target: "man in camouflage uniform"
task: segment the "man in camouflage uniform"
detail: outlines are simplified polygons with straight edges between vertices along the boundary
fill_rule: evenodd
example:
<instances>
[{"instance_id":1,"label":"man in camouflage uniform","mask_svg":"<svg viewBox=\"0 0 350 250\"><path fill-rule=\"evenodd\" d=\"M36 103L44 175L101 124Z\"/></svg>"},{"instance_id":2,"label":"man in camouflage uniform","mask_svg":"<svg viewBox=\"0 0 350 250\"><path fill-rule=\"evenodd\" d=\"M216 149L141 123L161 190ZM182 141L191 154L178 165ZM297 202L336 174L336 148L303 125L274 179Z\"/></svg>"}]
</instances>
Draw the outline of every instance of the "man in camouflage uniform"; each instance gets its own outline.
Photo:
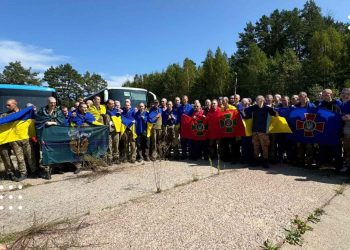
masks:
<instances>
[{"instance_id":1,"label":"man in camouflage uniform","mask_svg":"<svg viewBox=\"0 0 350 250\"><path fill-rule=\"evenodd\" d=\"M153 123L151 131L151 159L152 161L156 160L159 156L161 152L162 132L162 109L159 105L159 101L158 100L154 100L154 101L151 108L150 109L149 114L155 114L154 118L151 122Z\"/></svg>"},{"instance_id":2,"label":"man in camouflage uniform","mask_svg":"<svg viewBox=\"0 0 350 250\"><path fill-rule=\"evenodd\" d=\"M126 128L126 129L121 137L121 142L123 146L121 153L121 157L123 160L123 162L127 162L128 160L132 163L136 163L136 141L134 137L133 132L130 127L128 128ZM129 100L125 100L125 105L123 109L122 116L125 116L125 118L131 119L135 122L134 115L135 117L135 109L132 108Z\"/></svg>"},{"instance_id":3,"label":"man in camouflage uniform","mask_svg":"<svg viewBox=\"0 0 350 250\"><path fill-rule=\"evenodd\" d=\"M170 158L171 154L171 149L173 150L174 154L174 159L178 160L179 156L179 141L176 137L176 129L175 127L177 119L177 114L175 110L174 108L173 110L173 105L172 101L168 101L167 105L167 109L162 113L162 122L165 133L165 140L167 149L165 153L166 154L165 156L166 158Z\"/></svg>"},{"instance_id":4,"label":"man in camouflage uniform","mask_svg":"<svg viewBox=\"0 0 350 250\"><path fill-rule=\"evenodd\" d=\"M36 173L36 165L34 157L33 159L34 154L32 146L29 139L25 139L8 143L9 147L13 150L17 160L17 174L11 176L12 180L17 181L21 181L27 178L26 160L32 173ZM6 103L6 107L9 111L2 115L5 116L20 111L17 105L17 101L14 99L9 99ZM9 156L6 155L6 151L7 151L6 146L2 146L1 151L1 157L4 162L7 169L8 173L12 172L12 165L10 160L9 162Z\"/></svg>"},{"instance_id":5,"label":"man in camouflage uniform","mask_svg":"<svg viewBox=\"0 0 350 250\"><path fill-rule=\"evenodd\" d=\"M14 176L15 169L12 162L10 158L10 153L11 149L8 143L1 145L0 146L0 162L1 160L0 166L1 164L0 173L0 180L3 179L8 180L12 180Z\"/></svg>"},{"instance_id":6,"label":"man in camouflage uniform","mask_svg":"<svg viewBox=\"0 0 350 250\"><path fill-rule=\"evenodd\" d=\"M110 126L109 135L109 146L107 156L107 161L108 165L109 165L113 164L111 163L120 164L119 155L120 130L120 126L118 129L114 123L112 119L113 116L117 116L116 117L121 115L121 109L119 108L115 108L115 103L113 100L109 99L107 102L106 123Z\"/></svg>"}]
</instances>

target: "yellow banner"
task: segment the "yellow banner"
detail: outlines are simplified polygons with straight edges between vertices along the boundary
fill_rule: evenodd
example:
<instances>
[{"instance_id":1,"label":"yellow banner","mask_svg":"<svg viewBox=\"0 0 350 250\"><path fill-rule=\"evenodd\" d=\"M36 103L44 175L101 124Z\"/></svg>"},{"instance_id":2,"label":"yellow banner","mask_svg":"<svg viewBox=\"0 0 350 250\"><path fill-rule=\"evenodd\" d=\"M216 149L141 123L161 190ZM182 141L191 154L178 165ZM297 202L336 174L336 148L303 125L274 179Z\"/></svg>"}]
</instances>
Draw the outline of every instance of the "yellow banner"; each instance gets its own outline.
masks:
<instances>
[{"instance_id":1,"label":"yellow banner","mask_svg":"<svg viewBox=\"0 0 350 250\"><path fill-rule=\"evenodd\" d=\"M26 120L19 120L2 125L0 125L0 145L10 142L12 142L27 139L32 137L36 135L35 130L35 121L32 119L28 119Z\"/></svg>"}]
</instances>

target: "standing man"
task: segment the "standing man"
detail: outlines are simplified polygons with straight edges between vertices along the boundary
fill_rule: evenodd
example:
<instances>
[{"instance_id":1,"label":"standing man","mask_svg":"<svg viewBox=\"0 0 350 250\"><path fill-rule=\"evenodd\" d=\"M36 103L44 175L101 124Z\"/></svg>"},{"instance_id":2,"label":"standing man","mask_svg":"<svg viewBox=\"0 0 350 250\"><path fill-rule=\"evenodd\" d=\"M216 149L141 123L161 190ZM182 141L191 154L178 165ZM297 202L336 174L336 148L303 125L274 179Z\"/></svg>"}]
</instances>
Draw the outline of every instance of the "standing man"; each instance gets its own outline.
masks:
<instances>
[{"instance_id":1,"label":"standing man","mask_svg":"<svg viewBox=\"0 0 350 250\"><path fill-rule=\"evenodd\" d=\"M33 151L33 148L30 142L30 139L25 139L23 140L16 141L12 142L9 142L9 145L12 149L16 157L17 161L17 175L13 176L13 180L18 182L23 180L27 178L27 171L25 162L27 161L30 169L33 174L35 174L37 169L36 170L36 165L34 157L35 155ZM9 99L6 103L6 107L9 111L5 114L8 115L14 113L21 111L20 110L17 105L17 101L14 99Z\"/></svg>"},{"instance_id":2,"label":"standing man","mask_svg":"<svg viewBox=\"0 0 350 250\"><path fill-rule=\"evenodd\" d=\"M93 105L92 105L88 107L88 111L92 114L93 114L96 120L97 121L103 124L104 124L104 121L106 113L106 106L101 104L101 99L99 96L95 96L93 99Z\"/></svg>"},{"instance_id":3,"label":"standing man","mask_svg":"<svg viewBox=\"0 0 350 250\"><path fill-rule=\"evenodd\" d=\"M87 104L83 103L83 102L79 104L79 107L77 111L74 115L71 116L70 123L73 126L89 126L93 124L96 125L104 125L96 121L95 117L90 113L89 114ZM76 169L73 174L77 174L81 172L82 165L82 161L72 163L74 164Z\"/></svg>"},{"instance_id":4,"label":"standing man","mask_svg":"<svg viewBox=\"0 0 350 250\"><path fill-rule=\"evenodd\" d=\"M232 138L224 138L220 139L220 146L219 148L221 152L220 153L220 157L221 155L223 161L227 162L231 161L234 165L240 158L239 145L235 136ZM236 110L237 108L229 103L229 101L228 97L223 97L221 111Z\"/></svg>"},{"instance_id":5,"label":"standing man","mask_svg":"<svg viewBox=\"0 0 350 250\"><path fill-rule=\"evenodd\" d=\"M208 145L209 151L209 155L211 159L216 159L218 155L217 154L217 149L220 142L220 140L216 139L209 139ZM210 116L215 114L218 112L220 112L220 108L218 106L218 101L217 99L213 99L211 103L211 107L207 115L205 116L209 117L206 119L210 119Z\"/></svg>"},{"instance_id":6,"label":"standing man","mask_svg":"<svg viewBox=\"0 0 350 250\"><path fill-rule=\"evenodd\" d=\"M262 149L262 153L263 159L262 166L265 168L269 168L268 160L269 154L269 145L270 143L268 134L266 134L267 128L267 124L268 114L274 116L278 114L270 107L264 104L265 100L263 96L257 96L256 100L256 104L252 106L247 108L243 111L243 115L248 117L252 117L253 121L252 128L252 139L254 150L254 165L257 165L259 161L260 148Z\"/></svg>"},{"instance_id":7,"label":"standing man","mask_svg":"<svg viewBox=\"0 0 350 250\"><path fill-rule=\"evenodd\" d=\"M314 145L310 143L302 143L298 142L297 145L297 165L304 167L306 164L306 166L311 168L314 161L314 157L315 153ZM294 105L297 108L301 107L306 109L315 108L314 104L310 102L306 92L300 92L298 96L298 103Z\"/></svg>"},{"instance_id":8,"label":"standing man","mask_svg":"<svg viewBox=\"0 0 350 250\"><path fill-rule=\"evenodd\" d=\"M162 109L159 105L159 101L155 99L149 111L149 122L153 124L152 126L151 133L151 160L154 161L159 157L160 153L161 146L160 144L162 140L162 113Z\"/></svg>"},{"instance_id":9,"label":"standing man","mask_svg":"<svg viewBox=\"0 0 350 250\"><path fill-rule=\"evenodd\" d=\"M179 107L178 112L178 118L180 125L181 123L181 116L184 114L190 116L192 116L193 111L193 107L188 102L188 98L185 94L182 98L182 105ZM182 160L187 159L188 156L187 155L188 149L190 145L190 140L185 138L181 138L181 144L182 156L181 158Z\"/></svg>"},{"instance_id":10,"label":"standing man","mask_svg":"<svg viewBox=\"0 0 350 250\"><path fill-rule=\"evenodd\" d=\"M327 162L327 161L332 162L333 157L335 159L334 163L336 170L342 173L346 172L347 168L343 166L342 150L342 146L340 141L337 145L319 145L319 156L321 164ZM332 98L333 93L331 89L324 89L322 92L322 100L319 104L319 107L330 111L339 114L341 114L341 102Z\"/></svg>"},{"instance_id":11,"label":"standing man","mask_svg":"<svg viewBox=\"0 0 350 250\"><path fill-rule=\"evenodd\" d=\"M51 126L68 126L68 122L65 117L61 110L57 105L57 100L53 97L49 97L48 100L48 104L44 107L41 108L38 112L35 117L36 123L36 128L38 139L39 137L40 140L43 129L44 129ZM42 178L47 179L51 179L51 174L52 168L56 167L59 173L63 173L62 168L62 166L58 164L54 164L49 166L40 165L42 169L40 170L42 170L40 174ZM68 113L68 108L67 111Z\"/></svg>"},{"instance_id":12,"label":"standing man","mask_svg":"<svg viewBox=\"0 0 350 250\"><path fill-rule=\"evenodd\" d=\"M122 145L123 145L121 154L122 156L123 162L127 162L129 159L130 163L136 163L136 142L132 128L135 124L135 111L136 110L131 107L131 102L128 100L126 100L125 103L121 116L129 120L131 120L130 124L126 127L126 129L121 137L121 141Z\"/></svg>"},{"instance_id":13,"label":"standing man","mask_svg":"<svg viewBox=\"0 0 350 250\"><path fill-rule=\"evenodd\" d=\"M171 150L173 150L174 154L174 159L177 160L179 156L178 143L178 141L176 137L175 128L176 123L177 119L177 114L175 110L173 108L173 103L169 100L167 104L167 109L162 114L162 122L165 133L166 150L165 155L166 158L170 158L171 154Z\"/></svg>"},{"instance_id":14,"label":"standing man","mask_svg":"<svg viewBox=\"0 0 350 250\"><path fill-rule=\"evenodd\" d=\"M137 147L137 153L138 161L141 162L145 159L147 161L151 160L150 159L149 157L150 139L147 132L147 126L149 115L150 114L146 111L145 104L141 102L139 105L139 108L135 115L136 124L136 128L137 140L136 139Z\"/></svg>"},{"instance_id":15,"label":"standing man","mask_svg":"<svg viewBox=\"0 0 350 250\"><path fill-rule=\"evenodd\" d=\"M115 103L113 100L109 99L107 102L106 119L107 124L110 126L109 135L109 146L107 156L107 161L108 165L110 165L114 163L116 164L120 164L119 158L120 154L119 154L120 132L120 124L116 124L114 121L116 117L119 117L121 113L120 109L115 108Z\"/></svg>"}]
</instances>

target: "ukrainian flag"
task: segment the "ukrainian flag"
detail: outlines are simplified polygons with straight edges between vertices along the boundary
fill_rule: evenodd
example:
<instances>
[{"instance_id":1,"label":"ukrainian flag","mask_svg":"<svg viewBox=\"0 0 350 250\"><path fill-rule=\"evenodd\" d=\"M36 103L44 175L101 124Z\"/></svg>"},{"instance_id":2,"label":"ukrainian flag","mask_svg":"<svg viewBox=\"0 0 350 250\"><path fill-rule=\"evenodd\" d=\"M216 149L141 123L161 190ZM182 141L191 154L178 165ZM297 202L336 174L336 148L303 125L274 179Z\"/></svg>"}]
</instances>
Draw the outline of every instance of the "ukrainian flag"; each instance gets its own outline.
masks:
<instances>
[{"instance_id":1,"label":"ukrainian flag","mask_svg":"<svg viewBox=\"0 0 350 250\"><path fill-rule=\"evenodd\" d=\"M121 125L120 130L121 136L122 136L127 128L128 128L132 131L133 137L135 140L137 137L135 126L135 119L121 115Z\"/></svg>"},{"instance_id":2,"label":"ukrainian flag","mask_svg":"<svg viewBox=\"0 0 350 250\"><path fill-rule=\"evenodd\" d=\"M279 116L272 116L268 115L267 124L267 129L266 133L271 133L269 134L276 133L292 133L292 130L291 130L285 117ZM252 136L252 125L253 123L252 118L248 118L250 119L243 119L242 118L245 129L246 136Z\"/></svg>"},{"instance_id":3,"label":"ukrainian flag","mask_svg":"<svg viewBox=\"0 0 350 250\"><path fill-rule=\"evenodd\" d=\"M151 131L153 127L153 125L156 121L156 117L158 113L156 110L153 110L149 112L147 124L147 137L150 137L151 135Z\"/></svg>"},{"instance_id":4,"label":"ukrainian flag","mask_svg":"<svg viewBox=\"0 0 350 250\"><path fill-rule=\"evenodd\" d=\"M100 121L102 119L101 115L105 115L106 113L106 106L101 104L100 106L100 110L99 110L93 105L88 108L88 112L89 112L95 117L96 121Z\"/></svg>"},{"instance_id":5,"label":"ukrainian flag","mask_svg":"<svg viewBox=\"0 0 350 250\"><path fill-rule=\"evenodd\" d=\"M12 113L4 117L0 118L0 145L7 143L27 139L36 136L35 129L34 112L33 107L28 107L23 109L18 112Z\"/></svg>"}]
</instances>

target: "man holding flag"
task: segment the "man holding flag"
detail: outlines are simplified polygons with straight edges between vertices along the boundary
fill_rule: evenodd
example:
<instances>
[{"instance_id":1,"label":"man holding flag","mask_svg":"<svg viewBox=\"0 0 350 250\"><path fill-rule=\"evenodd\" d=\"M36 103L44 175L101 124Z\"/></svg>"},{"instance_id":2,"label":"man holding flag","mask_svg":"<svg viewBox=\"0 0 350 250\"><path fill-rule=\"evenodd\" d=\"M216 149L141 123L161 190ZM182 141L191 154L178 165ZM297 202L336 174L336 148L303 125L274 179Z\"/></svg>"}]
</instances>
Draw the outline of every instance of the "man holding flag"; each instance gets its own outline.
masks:
<instances>
[{"instance_id":1,"label":"man holding flag","mask_svg":"<svg viewBox=\"0 0 350 250\"><path fill-rule=\"evenodd\" d=\"M274 110L274 109L266 105L265 104L265 98L261 95L256 97L256 104L252 106L246 108L243 112L243 117L252 117L252 139L254 150L254 166L258 165L259 160L260 148L262 149L262 154L263 158L262 165L265 168L269 168L268 162L269 152L269 146L270 142L269 137L267 133L267 127L268 115L274 116L278 115Z\"/></svg>"},{"instance_id":2,"label":"man holding flag","mask_svg":"<svg viewBox=\"0 0 350 250\"><path fill-rule=\"evenodd\" d=\"M35 162L33 148L30 142L30 138L36 135L35 134L34 123L32 119L34 114L33 107L25 108L27 109L20 110L17 105L17 101L14 99L9 99L6 103L7 112L3 114L0 120L2 125L0 128L2 136L1 141L2 148L1 152L4 163L10 178L15 181L21 181L27 178L27 174L26 161L27 161L30 169L33 174L36 174L36 164ZM17 170L15 173L11 162L7 161L10 159L5 155L6 149L6 143L8 142L9 147L13 150L17 160ZM17 128L18 133L10 133L14 127Z\"/></svg>"},{"instance_id":3,"label":"man holding flag","mask_svg":"<svg viewBox=\"0 0 350 250\"><path fill-rule=\"evenodd\" d=\"M121 134L121 140L122 146L121 157L123 160L123 162L127 162L128 160L132 163L136 163L136 143L135 122L135 109L132 108L130 100L126 100L124 106L122 114L121 112L123 130Z\"/></svg>"},{"instance_id":4,"label":"man holding flag","mask_svg":"<svg viewBox=\"0 0 350 250\"><path fill-rule=\"evenodd\" d=\"M319 147L319 154L320 162L321 164L327 161L331 161L333 157L335 161L335 169L342 173L347 171L347 167L343 167L342 148L341 142L339 139L339 143L335 145L326 145L320 144ZM324 89L322 92L322 100L319 105L319 108L325 109L340 115L341 110L340 108L341 102L337 100L332 99L332 94L333 94L331 89Z\"/></svg>"},{"instance_id":5,"label":"man holding flag","mask_svg":"<svg viewBox=\"0 0 350 250\"><path fill-rule=\"evenodd\" d=\"M107 156L107 161L108 165L109 165L113 164L111 163L120 164L119 157L119 147L120 137L121 123L121 119L120 115L122 110L115 107L115 103L117 103L113 100L109 99L107 102L106 118L106 122L109 126L109 144Z\"/></svg>"},{"instance_id":6,"label":"man holding flag","mask_svg":"<svg viewBox=\"0 0 350 250\"><path fill-rule=\"evenodd\" d=\"M172 101L168 101L167 105L167 109L162 113L162 123L164 128L165 134L165 139L167 150L166 148L165 156L166 158L170 158L171 152L172 149L174 152L174 159L178 159L179 155L178 144L178 140L176 137L175 127L178 119L178 115L174 109L173 110L173 105Z\"/></svg>"}]
</instances>

